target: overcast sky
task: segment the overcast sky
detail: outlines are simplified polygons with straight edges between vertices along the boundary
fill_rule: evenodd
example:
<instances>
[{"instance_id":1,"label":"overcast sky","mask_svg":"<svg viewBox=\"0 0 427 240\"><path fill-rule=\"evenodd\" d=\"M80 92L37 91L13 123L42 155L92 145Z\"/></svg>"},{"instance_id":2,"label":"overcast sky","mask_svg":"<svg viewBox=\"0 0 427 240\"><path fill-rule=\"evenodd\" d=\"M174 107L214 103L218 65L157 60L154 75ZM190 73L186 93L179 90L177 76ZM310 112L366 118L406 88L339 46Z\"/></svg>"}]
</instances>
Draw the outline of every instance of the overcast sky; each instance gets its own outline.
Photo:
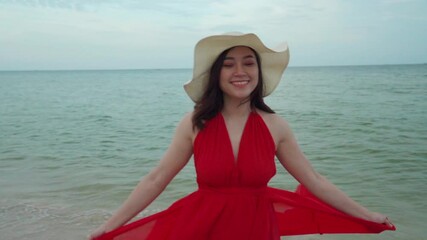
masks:
<instances>
[{"instance_id":1,"label":"overcast sky","mask_svg":"<svg viewBox=\"0 0 427 240\"><path fill-rule=\"evenodd\" d=\"M131 69L154 68L191 68L193 64L193 49L197 41L205 36L233 31L257 33L267 46L273 47L283 41L288 41L291 55L290 66L357 65L427 63L427 0L421 0L272 0L143 0L100 1L96 0L0 0L0 70L86 69Z\"/></svg>"}]
</instances>

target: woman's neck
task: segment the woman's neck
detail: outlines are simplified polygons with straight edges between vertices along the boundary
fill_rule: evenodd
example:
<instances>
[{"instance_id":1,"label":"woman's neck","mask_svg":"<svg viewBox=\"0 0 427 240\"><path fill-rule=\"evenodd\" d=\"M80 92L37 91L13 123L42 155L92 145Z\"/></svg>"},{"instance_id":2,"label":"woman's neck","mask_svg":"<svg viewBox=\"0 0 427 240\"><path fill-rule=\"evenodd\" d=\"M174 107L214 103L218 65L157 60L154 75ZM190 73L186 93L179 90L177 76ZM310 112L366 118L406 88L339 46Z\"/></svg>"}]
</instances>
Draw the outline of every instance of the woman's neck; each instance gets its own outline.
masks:
<instances>
[{"instance_id":1,"label":"woman's neck","mask_svg":"<svg viewBox=\"0 0 427 240\"><path fill-rule=\"evenodd\" d=\"M239 117L240 116L247 116L252 110L251 106L250 101L245 102L243 103L240 101L224 101L224 106L222 110L223 115Z\"/></svg>"}]
</instances>

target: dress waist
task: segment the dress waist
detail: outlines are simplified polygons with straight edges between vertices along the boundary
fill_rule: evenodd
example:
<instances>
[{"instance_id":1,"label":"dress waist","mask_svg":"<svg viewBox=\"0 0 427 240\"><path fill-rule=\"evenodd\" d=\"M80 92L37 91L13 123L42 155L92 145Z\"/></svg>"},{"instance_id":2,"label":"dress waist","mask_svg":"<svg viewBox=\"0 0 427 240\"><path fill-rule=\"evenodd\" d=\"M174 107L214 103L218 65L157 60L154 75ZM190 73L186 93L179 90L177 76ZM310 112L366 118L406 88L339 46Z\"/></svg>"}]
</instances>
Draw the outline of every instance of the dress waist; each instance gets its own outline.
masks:
<instances>
[{"instance_id":1,"label":"dress waist","mask_svg":"<svg viewBox=\"0 0 427 240\"><path fill-rule=\"evenodd\" d=\"M260 195L264 194L267 190L267 187L249 188L251 187L222 187L216 188L218 187L213 187L199 186L198 192L199 191L205 193L221 194L225 194L252 195Z\"/></svg>"}]
</instances>

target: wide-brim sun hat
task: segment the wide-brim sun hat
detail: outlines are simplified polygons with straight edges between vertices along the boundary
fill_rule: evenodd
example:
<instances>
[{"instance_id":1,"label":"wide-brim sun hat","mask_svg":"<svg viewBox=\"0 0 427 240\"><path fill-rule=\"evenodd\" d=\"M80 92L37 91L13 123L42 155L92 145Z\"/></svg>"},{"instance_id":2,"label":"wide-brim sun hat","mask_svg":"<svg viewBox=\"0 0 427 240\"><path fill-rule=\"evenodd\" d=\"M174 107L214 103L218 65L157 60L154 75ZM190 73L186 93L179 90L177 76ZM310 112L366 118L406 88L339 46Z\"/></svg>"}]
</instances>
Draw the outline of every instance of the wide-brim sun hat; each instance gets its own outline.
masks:
<instances>
[{"instance_id":1,"label":"wide-brim sun hat","mask_svg":"<svg viewBox=\"0 0 427 240\"><path fill-rule=\"evenodd\" d=\"M273 92L279 83L286 68L289 62L289 50L287 45L285 42L276 47L271 49L265 46L259 38L255 34L251 33L245 34L237 32L220 35L214 35L202 39L195 45L194 59L193 78L183 85L186 92L193 101L196 102L200 100L208 83L211 67L219 55L224 51L230 48L238 46L246 46L251 48L259 54L261 61L261 65L264 88L263 97L268 96Z\"/></svg>"}]
</instances>

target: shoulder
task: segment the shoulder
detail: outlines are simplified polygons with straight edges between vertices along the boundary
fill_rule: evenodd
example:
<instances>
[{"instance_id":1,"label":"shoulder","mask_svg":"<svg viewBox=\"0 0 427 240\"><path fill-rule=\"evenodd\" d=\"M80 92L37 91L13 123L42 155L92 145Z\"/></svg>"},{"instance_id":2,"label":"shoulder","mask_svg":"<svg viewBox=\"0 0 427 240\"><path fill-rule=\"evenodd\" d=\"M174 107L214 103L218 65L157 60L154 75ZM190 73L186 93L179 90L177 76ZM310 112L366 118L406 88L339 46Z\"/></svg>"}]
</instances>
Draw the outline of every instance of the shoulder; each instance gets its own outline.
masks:
<instances>
[{"instance_id":1,"label":"shoulder","mask_svg":"<svg viewBox=\"0 0 427 240\"><path fill-rule=\"evenodd\" d=\"M181 120L181 123L185 124L188 125L186 124L190 124L192 123L192 119L194 112L195 111L193 111L185 113Z\"/></svg>"},{"instance_id":2,"label":"shoulder","mask_svg":"<svg viewBox=\"0 0 427 240\"><path fill-rule=\"evenodd\" d=\"M192 118L193 112L187 112L189 113L185 113L183 117L181 119L176 128L176 134L179 134L185 136L190 136L193 128L192 127Z\"/></svg>"},{"instance_id":3,"label":"shoulder","mask_svg":"<svg viewBox=\"0 0 427 240\"><path fill-rule=\"evenodd\" d=\"M176 133L183 137L193 140L196 134L197 134L197 131L194 127L193 129L193 124L192 120L194 112L192 111L185 114L184 115L178 125L176 131Z\"/></svg>"},{"instance_id":4,"label":"shoulder","mask_svg":"<svg viewBox=\"0 0 427 240\"><path fill-rule=\"evenodd\" d=\"M285 118L275 113L270 113L262 111L257 109L257 112L262 118L269 129L272 135L276 142L277 143L278 143L284 140L287 135L291 132L290 126Z\"/></svg>"},{"instance_id":5,"label":"shoulder","mask_svg":"<svg viewBox=\"0 0 427 240\"><path fill-rule=\"evenodd\" d=\"M285 118L275 113L270 113L257 109L257 113L261 116L266 124L270 127L270 126L276 128L285 128L289 127L288 123Z\"/></svg>"}]
</instances>

